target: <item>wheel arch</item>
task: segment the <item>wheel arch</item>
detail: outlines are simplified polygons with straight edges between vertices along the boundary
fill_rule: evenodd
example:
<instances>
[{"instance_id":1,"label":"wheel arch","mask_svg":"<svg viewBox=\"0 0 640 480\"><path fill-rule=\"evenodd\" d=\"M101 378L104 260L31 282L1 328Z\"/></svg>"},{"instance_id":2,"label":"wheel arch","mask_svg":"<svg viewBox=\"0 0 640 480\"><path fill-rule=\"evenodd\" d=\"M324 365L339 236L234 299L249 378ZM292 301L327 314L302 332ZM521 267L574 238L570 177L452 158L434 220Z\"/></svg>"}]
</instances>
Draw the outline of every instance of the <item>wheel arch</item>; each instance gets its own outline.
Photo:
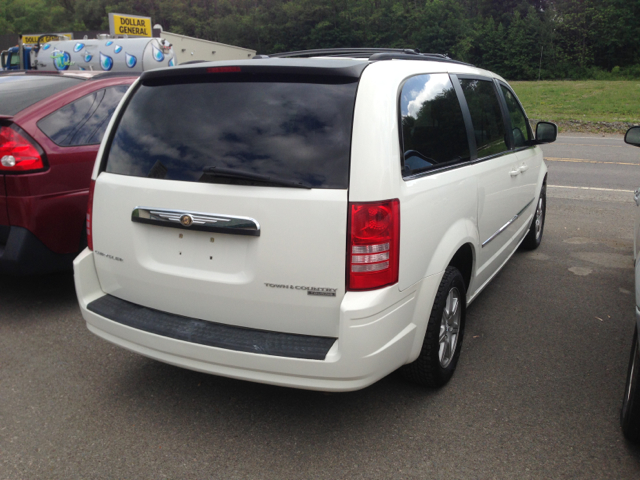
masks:
<instances>
[{"instance_id":1,"label":"wheel arch","mask_svg":"<svg viewBox=\"0 0 640 480\"><path fill-rule=\"evenodd\" d=\"M436 255L442 249L447 248L449 254L438 257L446 259L446 263L443 262L436 273L425 278L422 283L422 287L419 296L418 306L414 314L414 319L417 329L414 341L407 363L414 361L420 353L426 332L428 322L435 298L436 293L442 278L447 267L454 266L461 272L468 292L475 274L476 256L476 250L474 246L474 239L470 237L466 237L461 239L456 243L450 243L443 241L437 250ZM455 248L450 248L451 245L455 245Z\"/></svg>"},{"instance_id":2,"label":"wheel arch","mask_svg":"<svg viewBox=\"0 0 640 480\"><path fill-rule=\"evenodd\" d=\"M468 242L460 246L447 265L452 266L459 270L464 280L466 289L468 291L474 270L475 262L475 251L471 243Z\"/></svg>"}]
</instances>

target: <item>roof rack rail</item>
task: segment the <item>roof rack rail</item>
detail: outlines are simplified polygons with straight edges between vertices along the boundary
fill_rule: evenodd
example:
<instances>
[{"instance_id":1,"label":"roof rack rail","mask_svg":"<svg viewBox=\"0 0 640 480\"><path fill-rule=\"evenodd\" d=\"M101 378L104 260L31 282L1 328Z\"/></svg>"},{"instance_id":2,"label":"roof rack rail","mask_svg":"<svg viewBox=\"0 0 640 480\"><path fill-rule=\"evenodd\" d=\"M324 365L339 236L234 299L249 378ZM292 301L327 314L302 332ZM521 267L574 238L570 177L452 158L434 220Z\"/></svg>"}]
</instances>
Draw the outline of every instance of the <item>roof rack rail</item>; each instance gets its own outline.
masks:
<instances>
[{"instance_id":1,"label":"roof rack rail","mask_svg":"<svg viewBox=\"0 0 640 480\"><path fill-rule=\"evenodd\" d=\"M465 65L469 64L452 59L445 54L431 53L422 53L417 49L377 48L327 48L277 53L266 55L257 55L252 58L256 59L277 58L305 58L322 56L337 57L360 58L376 61L398 59L435 61L460 64Z\"/></svg>"},{"instance_id":2,"label":"roof rack rail","mask_svg":"<svg viewBox=\"0 0 640 480\"><path fill-rule=\"evenodd\" d=\"M319 56L326 56L360 58L368 58L372 55L378 53L392 53L401 54L420 55L419 50L409 49L381 48L328 48L326 49L316 49L297 51L276 53L266 56L260 55L260 57L293 58L305 58Z\"/></svg>"},{"instance_id":3,"label":"roof rack rail","mask_svg":"<svg viewBox=\"0 0 640 480\"><path fill-rule=\"evenodd\" d=\"M391 53L377 53L369 57L369 61L378 61L398 59L399 60L414 60L431 61L447 63L451 63L468 66L474 66L474 65L464 62L452 59L446 55L438 54L432 54L428 53L416 55L411 55Z\"/></svg>"}]
</instances>

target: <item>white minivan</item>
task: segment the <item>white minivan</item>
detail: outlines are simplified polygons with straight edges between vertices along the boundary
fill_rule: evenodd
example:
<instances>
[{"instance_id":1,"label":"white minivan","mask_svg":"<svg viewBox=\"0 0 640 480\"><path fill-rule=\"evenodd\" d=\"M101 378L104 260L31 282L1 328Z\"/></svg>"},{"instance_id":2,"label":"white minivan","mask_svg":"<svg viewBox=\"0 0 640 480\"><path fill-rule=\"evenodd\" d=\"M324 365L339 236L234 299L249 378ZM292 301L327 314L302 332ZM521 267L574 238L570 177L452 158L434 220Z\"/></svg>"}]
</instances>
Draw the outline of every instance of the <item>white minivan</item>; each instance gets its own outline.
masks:
<instances>
[{"instance_id":1,"label":"white minivan","mask_svg":"<svg viewBox=\"0 0 640 480\"><path fill-rule=\"evenodd\" d=\"M88 248L75 260L75 282L82 314L90 331L112 343L154 359L193 370L252 381L314 390L343 391L362 389L401 367L405 377L432 388L444 385L455 371L462 343L466 308L521 245L536 249L544 233L546 168L539 144L556 140L557 126L540 121L534 134L513 89L499 76L441 55L389 49L338 49L259 56L252 60L208 63L145 72L124 97L110 123L95 164L87 221Z\"/></svg>"},{"instance_id":2,"label":"white minivan","mask_svg":"<svg viewBox=\"0 0 640 480\"><path fill-rule=\"evenodd\" d=\"M621 412L621 424L622 430L627 439L633 442L640 442L640 340L639 336L640 328L640 187L634 191L634 199L636 204L634 230L635 291L636 302L635 315L635 326L632 338L631 354L628 366L626 383ZM640 127L632 127L627 131L624 139L627 144L640 147Z\"/></svg>"}]
</instances>

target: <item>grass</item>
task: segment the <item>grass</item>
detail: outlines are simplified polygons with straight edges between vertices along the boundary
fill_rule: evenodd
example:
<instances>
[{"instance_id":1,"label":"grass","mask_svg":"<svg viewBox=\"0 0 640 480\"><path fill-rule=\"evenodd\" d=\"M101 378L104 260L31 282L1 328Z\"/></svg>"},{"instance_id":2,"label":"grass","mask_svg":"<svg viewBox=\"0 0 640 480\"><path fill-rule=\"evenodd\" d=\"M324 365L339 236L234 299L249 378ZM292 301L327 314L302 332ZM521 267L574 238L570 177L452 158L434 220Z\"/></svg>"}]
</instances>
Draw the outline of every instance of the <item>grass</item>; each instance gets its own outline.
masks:
<instances>
[{"instance_id":1,"label":"grass","mask_svg":"<svg viewBox=\"0 0 640 480\"><path fill-rule=\"evenodd\" d=\"M617 122L640 123L640 80L632 81L594 81L515 81L510 84L518 96L530 118L564 123L568 121L592 122L605 122L612 123Z\"/></svg>"}]
</instances>

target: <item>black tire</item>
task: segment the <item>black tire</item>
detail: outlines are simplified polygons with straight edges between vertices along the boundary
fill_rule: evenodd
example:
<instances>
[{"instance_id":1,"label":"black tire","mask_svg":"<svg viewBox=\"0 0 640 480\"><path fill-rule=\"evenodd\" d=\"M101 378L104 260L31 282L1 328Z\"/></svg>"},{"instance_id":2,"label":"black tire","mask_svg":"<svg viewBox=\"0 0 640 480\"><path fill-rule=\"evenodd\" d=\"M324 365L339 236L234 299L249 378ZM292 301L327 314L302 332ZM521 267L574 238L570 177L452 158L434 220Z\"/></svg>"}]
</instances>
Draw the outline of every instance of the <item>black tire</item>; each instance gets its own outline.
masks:
<instances>
[{"instance_id":1,"label":"black tire","mask_svg":"<svg viewBox=\"0 0 640 480\"><path fill-rule=\"evenodd\" d=\"M460 353L464 332L466 309L466 287L461 273L454 267L449 266L446 270L438 289L429 319L426 332L421 351L418 358L410 364L403 366L400 371L406 379L427 387L442 387L450 380L455 370ZM451 309L451 302L451 296L457 299L457 308ZM445 312L445 307L449 309L449 313ZM457 332L455 325L457 317Z\"/></svg>"},{"instance_id":2,"label":"black tire","mask_svg":"<svg viewBox=\"0 0 640 480\"><path fill-rule=\"evenodd\" d=\"M546 184L543 184L530 228L526 236L521 244L521 248L527 250L534 250L538 248L541 243L544 229L544 224L546 216Z\"/></svg>"},{"instance_id":3,"label":"black tire","mask_svg":"<svg viewBox=\"0 0 640 480\"><path fill-rule=\"evenodd\" d=\"M640 442L640 346L638 338L638 330L636 326L634 333L630 359L629 364L621 413L621 425L623 433L628 440L635 442Z\"/></svg>"}]
</instances>

